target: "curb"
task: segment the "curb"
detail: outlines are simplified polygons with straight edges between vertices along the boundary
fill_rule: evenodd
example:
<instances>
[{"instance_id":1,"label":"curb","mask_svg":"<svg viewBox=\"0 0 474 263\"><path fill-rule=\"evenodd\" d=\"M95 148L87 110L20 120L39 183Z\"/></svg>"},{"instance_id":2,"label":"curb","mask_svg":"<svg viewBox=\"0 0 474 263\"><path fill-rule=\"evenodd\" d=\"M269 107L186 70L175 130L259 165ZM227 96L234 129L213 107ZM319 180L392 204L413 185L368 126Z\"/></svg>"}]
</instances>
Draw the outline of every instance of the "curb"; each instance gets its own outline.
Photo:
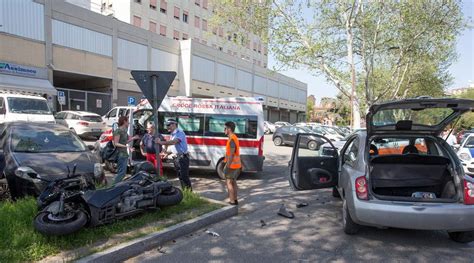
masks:
<instances>
[{"instance_id":1,"label":"curb","mask_svg":"<svg viewBox=\"0 0 474 263\"><path fill-rule=\"evenodd\" d=\"M187 221L183 222L160 231L113 247L80 259L74 262L82 263L87 262L112 262L123 261L129 258L133 257L169 241L196 231L204 227L234 216L238 214L238 206L227 206L222 208ZM206 198L209 202L223 204L222 202Z\"/></svg>"}]
</instances>

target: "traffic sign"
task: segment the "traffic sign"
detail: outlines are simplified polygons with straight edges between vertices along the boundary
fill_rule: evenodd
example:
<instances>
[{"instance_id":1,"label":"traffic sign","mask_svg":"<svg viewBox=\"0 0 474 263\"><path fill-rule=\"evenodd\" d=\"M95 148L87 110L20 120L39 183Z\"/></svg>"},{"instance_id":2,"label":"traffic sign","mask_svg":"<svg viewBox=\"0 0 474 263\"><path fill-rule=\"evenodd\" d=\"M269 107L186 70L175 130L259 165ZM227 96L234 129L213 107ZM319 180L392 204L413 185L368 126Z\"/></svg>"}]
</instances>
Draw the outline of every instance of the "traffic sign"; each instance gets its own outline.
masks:
<instances>
[{"instance_id":1,"label":"traffic sign","mask_svg":"<svg viewBox=\"0 0 474 263\"><path fill-rule=\"evenodd\" d=\"M65 92L63 91L58 91L57 93L58 101L60 105L66 105L66 101Z\"/></svg>"},{"instance_id":2,"label":"traffic sign","mask_svg":"<svg viewBox=\"0 0 474 263\"><path fill-rule=\"evenodd\" d=\"M128 96L128 100L126 101L128 101L128 105L131 106L136 106L136 98L132 96Z\"/></svg>"}]
</instances>

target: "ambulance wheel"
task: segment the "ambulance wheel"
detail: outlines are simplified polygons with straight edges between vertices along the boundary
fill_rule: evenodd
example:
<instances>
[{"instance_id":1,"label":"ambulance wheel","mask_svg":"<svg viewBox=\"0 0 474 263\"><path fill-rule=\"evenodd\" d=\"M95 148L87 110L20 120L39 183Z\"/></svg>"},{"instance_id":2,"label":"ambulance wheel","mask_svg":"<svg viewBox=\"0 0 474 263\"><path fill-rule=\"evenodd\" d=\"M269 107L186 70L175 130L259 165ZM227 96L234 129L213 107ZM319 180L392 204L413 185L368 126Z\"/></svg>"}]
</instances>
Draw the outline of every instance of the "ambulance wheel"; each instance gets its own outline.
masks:
<instances>
[{"instance_id":1,"label":"ambulance wheel","mask_svg":"<svg viewBox=\"0 0 474 263\"><path fill-rule=\"evenodd\" d=\"M224 162L222 158L218 163L216 167L216 171L217 173L220 178L220 179L225 180L226 178L224 174L224 165L225 167Z\"/></svg>"}]
</instances>

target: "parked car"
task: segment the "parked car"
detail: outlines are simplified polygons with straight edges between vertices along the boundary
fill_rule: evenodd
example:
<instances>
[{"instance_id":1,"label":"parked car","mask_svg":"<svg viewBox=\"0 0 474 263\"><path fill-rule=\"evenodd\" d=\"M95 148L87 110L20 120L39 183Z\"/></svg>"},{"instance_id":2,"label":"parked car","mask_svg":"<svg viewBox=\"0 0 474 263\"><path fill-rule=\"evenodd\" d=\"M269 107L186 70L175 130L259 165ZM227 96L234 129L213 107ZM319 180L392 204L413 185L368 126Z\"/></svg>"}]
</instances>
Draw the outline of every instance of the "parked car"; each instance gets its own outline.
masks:
<instances>
[{"instance_id":1,"label":"parked car","mask_svg":"<svg viewBox=\"0 0 474 263\"><path fill-rule=\"evenodd\" d=\"M82 138L93 137L98 138L106 129L106 123L103 121L101 116L95 113L90 112L76 111L63 111L55 114L56 122L65 126Z\"/></svg>"},{"instance_id":2,"label":"parked car","mask_svg":"<svg viewBox=\"0 0 474 263\"><path fill-rule=\"evenodd\" d=\"M453 241L464 242L474 241L474 178L464 173L463 168L453 149L439 136L446 126L463 114L474 109L474 101L461 99L442 99L420 98L372 105L366 117L368 131L360 131L352 134L338 154L334 146L331 155L320 156L317 151L310 157L298 142L304 141L311 137L319 136L312 134L298 134L289 165L289 181L292 188L298 190L304 190L335 187L333 195L342 197L342 224L345 234L356 234L361 225L369 226L427 230L446 230ZM329 138L321 137L325 141L330 143Z\"/></svg>"},{"instance_id":3,"label":"parked car","mask_svg":"<svg viewBox=\"0 0 474 263\"><path fill-rule=\"evenodd\" d=\"M19 122L15 123L10 123L0 124L0 177L6 178L11 197L15 199L27 195L31 195L38 196L47 184L43 181L32 176L35 174L47 180L52 180L65 177L75 169L75 173L83 175L91 184L95 181L99 182L104 180L104 172L100 163L94 154L90 151L92 147L87 147L79 137L68 129L61 125L57 124L49 124Z\"/></svg>"},{"instance_id":4,"label":"parked car","mask_svg":"<svg viewBox=\"0 0 474 263\"><path fill-rule=\"evenodd\" d=\"M343 136L332 130L327 128L326 126L310 126L309 128L314 132L320 135L322 135L326 137L332 141L339 141L343 139Z\"/></svg>"},{"instance_id":5,"label":"parked car","mask_svg":"<svg viewBox=\"0 0 474 263\"><path fill-rule=\"evenodd\" d=\"M103 121L106 123L106 127L111 128L114 124L118 122L119 117L124 116L128 116L138 107L132 106L118 106L113 108L102 117Z\"/></svg>"},{"instance_id":6,"label":"parked car","mask_svg":"<svg viewBox=\"0 0 474 263\"><path fill-rule=\"evenodd\" d=\"M299 122L292 125L300 127L304 127L308 126L308 124L304 122Z\"/></svg>"},{"instance_id":7,"label":"parked car","mask_svg":"<svg viewBox=\"0 0 474 263\"><path fill-rule=\"evenodd\" d=\"M296 135L300 133L313 133L310 129L304 127L290 126L285 126L277 129L273 135L272 139L275 145L279 146L287 144L288 145L293 145L295 141ZM318 150L319 148L324 142L321 138L312 136L308 136L303 140L300 141L300 146L312 150Z\"/></svg>"},{"instance_id":8,"label":"parked car","mask_svg":"<svg viewBox=\"0 0 474 263\"><path fill-rule=\"evenodd\" d=\"M264 130L265 134L271 134L275 132L276 128L275 124L272 123L268 121L264 121Z\"/></svg>"},{"instance_id":9,"label":"parked car","mask_svg":"<svg viewBox=\"0 0 474 263\"><path fill-rule=\"evenodd\" d=\"M474 133L470 133L462 142L458 147L457 150L457 154L460 160L463 167L465 173L471 176L474 176Z\"/></svg>"},{"instance_id":10,"label":"parked car","mask_svg":"<svg viewBox=\"0 0 474 263\"><path fill-rule=\"evenodd\" d=\"M275 122L274 124L276 128L279 128L283 126L291 126L291 124L287 122L277 121L279 122Z\"/></svg>"},{"instance_id":11,"label":"parked car","mask_svg":"<svg viewBox=\"0 0 474 263\"><path fill-rule=\"evenodd\" d=\"M55 123L55 120L50 108L49 107L46 99L40 96L17 93L5 91L0 91L0 123L11 122L23 121L30 122L36 122Z\"/></svg>"}]
</instances>

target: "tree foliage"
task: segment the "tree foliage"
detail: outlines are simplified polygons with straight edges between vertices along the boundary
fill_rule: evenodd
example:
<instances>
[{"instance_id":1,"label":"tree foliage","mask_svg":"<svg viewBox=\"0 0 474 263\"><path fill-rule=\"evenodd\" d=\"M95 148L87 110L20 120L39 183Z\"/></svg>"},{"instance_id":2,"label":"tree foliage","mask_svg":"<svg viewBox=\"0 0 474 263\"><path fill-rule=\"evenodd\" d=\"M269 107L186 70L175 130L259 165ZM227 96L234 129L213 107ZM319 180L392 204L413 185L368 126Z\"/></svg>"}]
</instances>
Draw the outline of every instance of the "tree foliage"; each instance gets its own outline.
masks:
<instances>
[{"instance_id":1,"label":"tree foliage","mask_svg":"<svg viewBox=\"0 0 474 263\"><path fill-rule=\"evenodd\" d=\"M451 80L447 68L456 57L455 50L456 38L465 26L461 12L459 0L409 0L405 1L319 0L242 0L238 1L226 0L213 0L214 15L211 20L211 25L216 26L224 25L227 31L236 33L238 37L234 40L236 44L247 44L250 32L261 37L268 44L273 55L278 62L277 70L303 68L316 76L323 75L346 99L354 96L357 114L365 112L364 108L378 102L422 95L440 95Z\"/></svg>"},{"instance_id":2,"label":"tree foliage","mask_svg":"<svg viewBox=\"0 0 474 263\"><path fill-rule=\"evenodd\" d=\"M313 114L313 110L315 105L314 106L314 101L308 97L307 99L306 116L306 121L311 121L311 118Z\"/></svg>"}]
</instances>

